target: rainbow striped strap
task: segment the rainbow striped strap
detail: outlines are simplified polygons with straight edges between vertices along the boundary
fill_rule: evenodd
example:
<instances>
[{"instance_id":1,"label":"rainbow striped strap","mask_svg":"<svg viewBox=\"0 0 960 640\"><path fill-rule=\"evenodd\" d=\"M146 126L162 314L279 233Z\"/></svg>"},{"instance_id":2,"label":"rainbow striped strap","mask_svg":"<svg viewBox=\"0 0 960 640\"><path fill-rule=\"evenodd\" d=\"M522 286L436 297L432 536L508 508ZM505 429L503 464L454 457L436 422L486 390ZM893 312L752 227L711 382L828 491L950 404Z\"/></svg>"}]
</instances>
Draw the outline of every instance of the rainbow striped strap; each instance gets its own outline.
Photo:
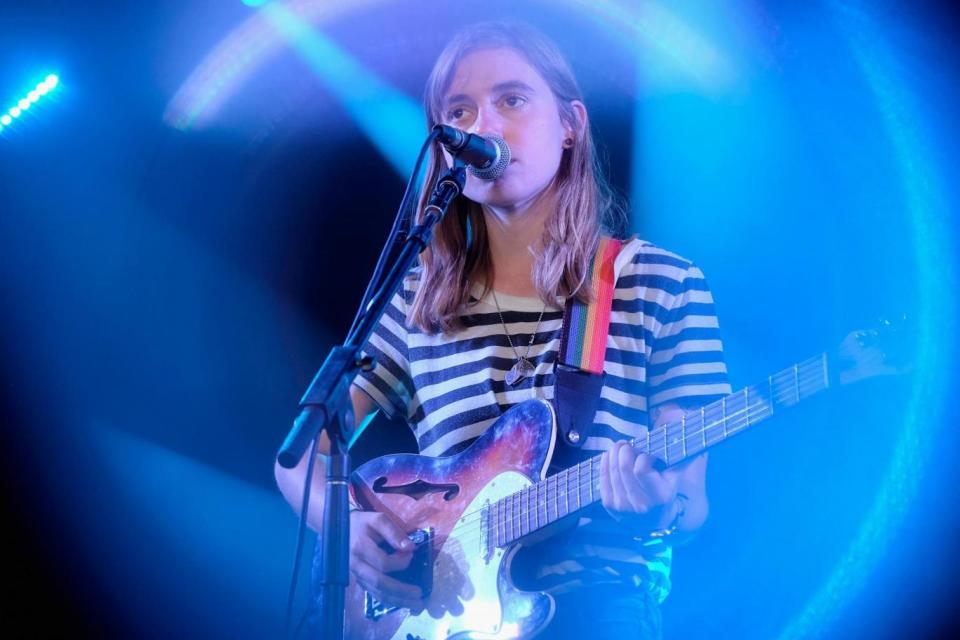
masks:
<instances>
[{"instance_id":1,"label":"rainbow striped strap","mask_svg":"<svg viewBox=\"0 0 960 640\"><path fill-rule=\"evenodd\" d=\"M623 241L602 236L588 274L590 286L590 303L586 304L574 298L569 298L565 306L558 363L563 365L597 374L603 371L615 280L614 262L623 245Z\"/></svg>"}]
</instances>

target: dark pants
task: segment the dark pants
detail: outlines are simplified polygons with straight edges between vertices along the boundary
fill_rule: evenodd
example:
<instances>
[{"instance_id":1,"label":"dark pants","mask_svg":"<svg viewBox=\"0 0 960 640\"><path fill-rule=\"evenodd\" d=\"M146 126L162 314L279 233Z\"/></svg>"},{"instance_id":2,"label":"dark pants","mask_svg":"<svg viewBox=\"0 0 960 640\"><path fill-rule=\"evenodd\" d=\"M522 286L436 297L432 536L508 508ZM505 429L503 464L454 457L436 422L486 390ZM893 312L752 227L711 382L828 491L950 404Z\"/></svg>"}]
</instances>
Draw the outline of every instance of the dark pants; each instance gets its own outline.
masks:
<instances>
[{"instance_id":1,"label":"dark pants","mask_svg":"<svg viewBox=\"0 0 960 640\"><path fill-rule=\"evenodd\" d=\"M645 590L619 585L601 585L555 596L557 609L554 618L539 638L554 640L603 640L610 638L629 640L660 640L662 636L660 607L655 598Z\"/></svg>"}]
</instances>

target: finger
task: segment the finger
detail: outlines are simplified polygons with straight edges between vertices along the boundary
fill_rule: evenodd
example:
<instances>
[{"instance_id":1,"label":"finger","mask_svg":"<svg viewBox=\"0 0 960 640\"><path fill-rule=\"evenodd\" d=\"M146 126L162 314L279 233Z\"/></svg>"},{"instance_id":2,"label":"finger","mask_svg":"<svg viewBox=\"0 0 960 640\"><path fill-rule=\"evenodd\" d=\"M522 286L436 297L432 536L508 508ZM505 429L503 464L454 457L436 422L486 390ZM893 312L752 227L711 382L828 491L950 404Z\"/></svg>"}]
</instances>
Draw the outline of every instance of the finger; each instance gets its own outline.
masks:
<instances>
[{"instance_id":1,"label":"finger","mask_svg":"<svg viewBox=\"0 0 960 640\"><path fill-rule=\"evenodd\" d=\"M638 478L647 473L652 469L652 456L645 454L641 454L636 457L633 470L634 475Z\"/></svg>"},{"instance_id":2,"label":"finger","mask_svg":"<svg viewBox=\"0 0 960 640\"><path fill-rule=\"evenodd\" d=\"M611 450L607 450L601 454L600 471L600 491L602 504L608 511L613 509L613 496L610 475L610 466Z\"/></svg>"},{"instance_id":3,"label":"finger","mask_svg":"<svg viewBox=\"0 0 960 640\"><path fill-rule=\"evenodd\" d=\"M620 451L620 475L623 485L624 510L642 514L648 510L650 505L649 497L635 475L635 470L638 458L643 456L637 456L630 445L626 444Z\"/></svg>"},{"instance_id":4,"label":"finger","mask_svg":"<svg viewBox=\"0 0 960 640\"><path fill-rule=\"evenodd\" d=\"M384 573L399 571L408 567L414 554L408 551L398 551L390 553L386 552L371 539L367 537L367 541L360 541L354 548L354 557L370 565L374 568Z\"/></svg>"},{"instance_id":5,"label":"finger","mask_svg":"<svg viewBox=\"0 0 960 640\"><path fill-rule=\"evenodd\" d=\"M402 529L401 529L389 518L383 514L379 514L369 521L369 525L374 532L384 541L392 547L397 550L409 551L413 549L413 543Z\"/></svg>"},{"instance_id":6,"label":"finger","mask_svg":"<svg viewBox=\"0 0 960 640\"><path fill-rule=\"evenodd\" d=\"M659 478L659 473L653 468L651 455L641 454L636 457L631 473L635 488L635 502L640 501L648 508L657 502L656 497L659 494L657 485Z\"/></svg>"},{"instance_id":7,"label":"finger","mask_svg":"<svg viewBox=\"0 0 960 640\"><path fill-rule=\"evenodd\" d=\"M357 578L358 583L378 599L385 603L412 608L422 605L422 590L417 586L403 583L378 571L366 563L355 563L352 569Z\"/></svg>"},{"instance_id":8,"label":"finger","mask_svg":"<svg viewBox=\"0 0 960 640\"><path fill-rule=\"evenodd\" d=\"M625 473L631 473L633 464L633 455L632 450L621 441L616 444L614 452L612 456L611 475L611 483L615 499L615 507L617 511L625 512L630 510L630 505L626 483Z\"/></svg>"},{"instance_id":9,"label":"finger","mask_svg":"<svg viewBox=\"0 0 960 640\"><path fill-rule=\"evenodd\" d=\"M637 459L634 468L634 475L651 505L657 505L664 504L672 500L676 492L676 478L671 474L665 474L658 471L652 466L652 457L641 454Z\"/></svg>"}]
</instances>

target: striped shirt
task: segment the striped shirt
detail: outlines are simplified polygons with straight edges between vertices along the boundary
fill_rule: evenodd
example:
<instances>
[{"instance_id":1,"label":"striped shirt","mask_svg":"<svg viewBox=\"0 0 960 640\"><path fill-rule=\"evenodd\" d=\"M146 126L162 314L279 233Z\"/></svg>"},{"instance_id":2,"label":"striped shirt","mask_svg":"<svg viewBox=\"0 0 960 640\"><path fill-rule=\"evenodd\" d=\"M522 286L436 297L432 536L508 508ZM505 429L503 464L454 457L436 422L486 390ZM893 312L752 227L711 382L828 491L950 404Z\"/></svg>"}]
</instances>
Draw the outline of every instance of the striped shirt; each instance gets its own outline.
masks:
<instances>
[{"instance_id":1,"label":"striped shirt","mask_svg":"<svg viewBox=\"0 0 960 640\"><path fill-rule=\"evenodd\" d=\"M503 323L491 294L481 300L474 297L462 316L462 328L451 334L430 335L405 324L417 281L411 276L389 305L366 350L377 359L374 370L360 374L353 382L369 394L388 416L404 418L412 429L422 455L447 456L464 450L510 407L532 398L553 399L553 369L559 349L563 301L545 309L542 300L497 293ZM649 415L661 404L678 404L690 408L709 403L730 392L713 301L702 272L691 262L637 238L626 243L615 261L616 281L604 367L605 379L593 425L581 449L600 453L617 441L645 436ZM670 546L643 547L611 520L588 510L577 528L539 546L532 571L536 587L558 593L586 583L627 581L651 589L661 601L669 590ZM533 374L510 387L503 378L518 359L509 341L534 367Z\"/></svg>"}]
</instances>

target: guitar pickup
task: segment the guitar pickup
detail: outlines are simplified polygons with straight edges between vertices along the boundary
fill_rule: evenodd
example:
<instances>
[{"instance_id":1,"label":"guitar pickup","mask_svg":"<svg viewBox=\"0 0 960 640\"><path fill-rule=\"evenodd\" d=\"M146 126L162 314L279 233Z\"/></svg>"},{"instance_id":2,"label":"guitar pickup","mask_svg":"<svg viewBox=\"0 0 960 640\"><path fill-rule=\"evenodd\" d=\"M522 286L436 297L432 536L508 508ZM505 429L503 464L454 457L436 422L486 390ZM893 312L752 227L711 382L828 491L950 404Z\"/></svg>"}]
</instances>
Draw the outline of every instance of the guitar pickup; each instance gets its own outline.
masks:
<instances>
[{"instance_id":1,"label":"guitar pickup","mask_svg":"<svg viewBox=\"0 0 960 640\"><path fill-rule=\"evenodd\" d=\"M410 564L404 570L386 574L406 584L411 584L421 587L424 601L428 598L432 590L433 582L433 575L431 558L434 533L432 528L414 530L408 537L414 545L414 549ZM371 620L376 620L400 608L382 603L369 592L365 591L365 616ZM380 547L389 553L395 551L392 547L382 542Z\"/></svg>"}]
</instances>

